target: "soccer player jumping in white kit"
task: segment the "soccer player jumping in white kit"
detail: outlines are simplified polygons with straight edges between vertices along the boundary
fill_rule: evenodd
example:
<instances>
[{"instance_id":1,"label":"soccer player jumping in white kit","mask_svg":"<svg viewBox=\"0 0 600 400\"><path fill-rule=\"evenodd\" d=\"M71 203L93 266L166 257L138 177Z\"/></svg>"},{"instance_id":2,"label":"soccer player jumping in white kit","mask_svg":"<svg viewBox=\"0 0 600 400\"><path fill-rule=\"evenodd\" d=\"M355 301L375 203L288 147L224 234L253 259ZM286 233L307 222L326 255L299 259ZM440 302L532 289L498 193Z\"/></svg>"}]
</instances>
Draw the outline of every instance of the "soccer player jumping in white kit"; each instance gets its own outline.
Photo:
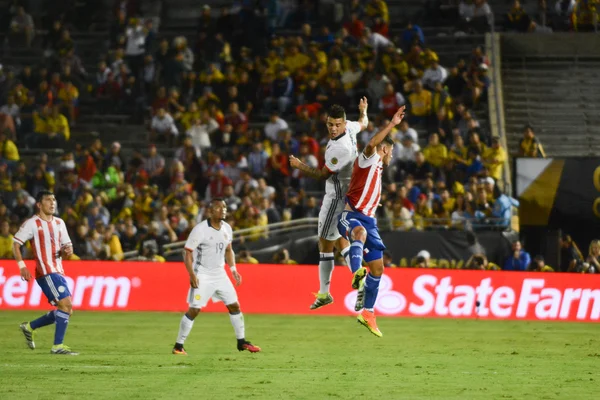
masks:
<instances>
[{"instance_id":1,"label":"soccer player jumping in white kit","mask_svg":"<svg viewBox=\"0 0 600 400\"><path fill-rule=\"evenodd\" d=\"M368 103L364 96L360 101L358 107L360 115L358 121L347 121L344 108L338 105L333 105L328 112L326 123L330 139L325 152L325 166L321 169L311 168L294 156L290 156L290 163L291 167L301 170L305 176L320 180L326 180L326 189L319 215L318 229L320 258L319 267L319 274L320 288L315 301L309 308L313 310L333 303L333 298L329 292L331 278L334 267L334 247L339 250L350 266L348 259L349 251L349 242L339 234L337 227L338 218L345 206L345 197L349 186L354 162L358 155L356 135L367 127L368 123L367 111Z\"/></svg>"},{"instance_id":2,"label":"soccer player jumping in white kit","mask_svg":"<svg viewBox=\"0 0 600 400\"><path fill-rule=\"evenodd\" d=\"M245 340L245 332L244 319L240 309L236 291L224 268L226 261L238 286L242 283L242 278L236 269L234 252L232 248L232 229L230 225L223 221L227 214L227 205L222 199L212 199L208 211L209 218L196 225L191 232L185 244L184 261L189 277L191 286L188 293L189 310L181 319L178 336L172 354L187 355L183 345L193 326L195 318L212 297L222 300L228 309L237 340L237 347L239 351L247 350L253 353L262 349Z\"/></svg>"}]
</instances>

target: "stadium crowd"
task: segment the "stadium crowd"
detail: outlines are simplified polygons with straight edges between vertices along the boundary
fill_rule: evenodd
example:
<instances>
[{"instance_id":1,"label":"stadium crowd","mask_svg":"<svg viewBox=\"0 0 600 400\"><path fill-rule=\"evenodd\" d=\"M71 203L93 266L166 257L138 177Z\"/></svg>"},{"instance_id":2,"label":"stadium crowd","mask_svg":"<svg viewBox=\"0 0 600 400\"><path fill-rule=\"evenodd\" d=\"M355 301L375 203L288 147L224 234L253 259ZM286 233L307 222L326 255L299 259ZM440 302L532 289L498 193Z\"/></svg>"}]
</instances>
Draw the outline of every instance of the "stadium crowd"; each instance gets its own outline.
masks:
<instances>
[{"instance_id":1,"label":"stadium crowd","mask_svg":"<svg viewBox=\"0 0 600 400\"><path fill-rule=\"evenodd\" d=\"M46 57L42 65L4 66L0 69L1 157L0 171L2 231L11 236L33 211L35 194L41 189L53 189L75 245L75 254L81 258L122 260L124 252L138 251L141 259L162 260L163 244L183 240L196 222L202 219L205 201L215 197L224 197L230 211L228 221L237 230L247 228L253 241L261 238L268 223L318 216L321 185L288 168L287 154L296 154L310 166L322 166L326 139L325 114L331 104L344 105L351 119L361 95L369 98L370 127L358 135L361 146L382 126L398 106L408 103L410 114L395 133L394 166L388 170L379 216L392 229L503 229L510 226L511 209L515 202L500 191L506 154L498 138L492 138L475 114L485 106L490 79L487 75L489 63L480 46L451 65L442 66L435 50L428 47L422 29L410 20L399 37L390 37L388 8L384 0L354 1L347 4L343 26L319 26L297 15L300 31L293 35L274 35L268 25L255 31L251 41L269 43L264 53L227 27L242 23L255 23L260 10L246 2L236 14L223 7L218 18L208 5L203 7L196 44L181 36L168 41L154 26L155 20L142 17L135 1L117 2L109 34L110 52L100 60L94 73L85 70L70 32L76 28L73 15L63 13L50 20L43 42ZM147 123L150 146L125 155L119 142L106 143L99 137L89 148L73 141L69 132L77 123L80 95L96 98L99 112L128 111L135 120ZM15 45L34 46L31 16L21 7L13 7ZM21 158L18 150L66 148L59 161L40 153L29 165ZM269 115L267 124L256 124L264 114ZM160 152L175 152L172 160ZM15 29L23 20L28 29Z\"/></svg>"}]
</instances>

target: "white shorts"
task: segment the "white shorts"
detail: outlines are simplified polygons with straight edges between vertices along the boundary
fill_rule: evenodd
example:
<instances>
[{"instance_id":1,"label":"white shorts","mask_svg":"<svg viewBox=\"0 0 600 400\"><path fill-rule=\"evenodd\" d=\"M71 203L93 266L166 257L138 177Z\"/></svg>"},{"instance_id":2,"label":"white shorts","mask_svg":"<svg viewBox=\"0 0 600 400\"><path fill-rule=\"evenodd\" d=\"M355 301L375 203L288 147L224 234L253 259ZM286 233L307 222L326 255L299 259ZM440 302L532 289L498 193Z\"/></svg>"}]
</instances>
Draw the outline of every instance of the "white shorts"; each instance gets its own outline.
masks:
<instances>
[{"instance_id":1,"label":"white shorts","mask_svg":"<svg viewBox=\"0 0 600 400\"><path fill-rule=\"evenodd\" d=\"M191 308L196 308L200 309L206 306L209 300L211 299L215 302L222 301L226 306L237 302L238 299L236 291L230 279L226 275L217 277L204 275L197 275L199 283L199 287L195 289L190 287L188 294L187 302Z\"/></svg>"},{"instance_id":2,"label":"white shorts","mask_svg":"<svg viewBox=\"0 0 600 400\"><path fill-rule=\"evenodd\" d=\"M345 207L345 201L342 199L338 199L326 196L323 199L323 200L319 215L318 228L318 236L329 241L334 241L341 237L337 228L339 217Z\"/></svg>"}]
</instances>

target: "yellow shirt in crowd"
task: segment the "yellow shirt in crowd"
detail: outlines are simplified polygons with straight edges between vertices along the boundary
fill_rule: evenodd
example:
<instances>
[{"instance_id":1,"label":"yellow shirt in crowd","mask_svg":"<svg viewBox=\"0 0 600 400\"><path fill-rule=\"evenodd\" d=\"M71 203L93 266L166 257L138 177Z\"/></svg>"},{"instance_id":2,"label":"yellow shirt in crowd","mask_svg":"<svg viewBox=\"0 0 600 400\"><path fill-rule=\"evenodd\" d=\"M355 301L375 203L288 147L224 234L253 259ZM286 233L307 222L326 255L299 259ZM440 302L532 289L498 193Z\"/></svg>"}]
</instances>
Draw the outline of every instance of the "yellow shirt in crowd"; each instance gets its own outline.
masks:
<instances>
[{"instance_id":1,"label":"yellow shirt in crowd","mask_svg":"<svg viewBox=\"0 0 600 400\"><path fill-rule=\"evenodd\" d=\"M445 162L448 157L448 152L446 146L440 143L436 145L427 145L423 151L423 156L424 154L426 160L434 167L439 168L443 166Z\"/></svg>"},{"instance_id":2,"label":"yellow shirt in crowd","mask_svg":"<svg viewBox=\"0 0 600 400\"><path fill-rule=\"evenodd\" d=\"M9 234L8 236L0 236L0 259L12 259L13 257L12 247L13 245L13 235Z\"/></svg>"},{"instance_id":3,"label":"yellow shirt in crowd","mask_svg":"<svg viewBox=\"0 0 600 400\"><path fill-rule=\"evenodd\" d=\"M501 180L502 176L503 165L507 158L506 152L501 146L497 149L490 147L486 149L484 154L485 166L488 168L490 176L497 180Z\"/></svg>"},{"instance_id":4,"label":"yellow shirt in crowd","mask_svg":"<svg viewBox=\"0 0 600 400\"><path fill-rule=\"evenodd\" d=\"M9 139L5 139L0 145L0 157L10 161L19 161L20 157L17 146L13 141Z\"/></svg>"},{"instance_id":5,"label":"yellow shirt in crowd","mask_svg":"<svg viewBox=\"0 0 600 400\"><path fill-rule=\"evenodd\" d=\"M431 92L426 90L422 90L422 92L418 94L417 93L413 93L409 95L409 99L411 106L411 111L414 116L422 117L430 115L431 109L431 105L432 99Z\"/></svg>"}]
</instances>

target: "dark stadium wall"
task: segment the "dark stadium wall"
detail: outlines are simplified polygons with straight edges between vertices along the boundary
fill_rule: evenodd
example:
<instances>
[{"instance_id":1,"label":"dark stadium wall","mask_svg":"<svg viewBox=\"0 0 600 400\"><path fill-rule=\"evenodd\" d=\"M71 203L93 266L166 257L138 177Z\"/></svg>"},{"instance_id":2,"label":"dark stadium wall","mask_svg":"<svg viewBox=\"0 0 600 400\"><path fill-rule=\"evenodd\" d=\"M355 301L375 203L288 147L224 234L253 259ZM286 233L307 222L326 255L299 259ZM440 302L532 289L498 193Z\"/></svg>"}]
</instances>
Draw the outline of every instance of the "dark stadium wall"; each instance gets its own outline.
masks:
<instances>
[{"instance_id":1,"label":"dark stadium wall","mask_svg":"<svg viewBox=\"0 0 600 400\"><path fill-rule=\"evenodd\" d=\"M556 235L557 231L571 235L581 250L587 254L587 247L591 241L600 237L600 158L594 157L583 157L585 158L517 159L515 165L516 184L515 191L520 202L519 215L522 236L530 252L542 252L554 245L558 246Z\"/></svg>"}]
</instances>

